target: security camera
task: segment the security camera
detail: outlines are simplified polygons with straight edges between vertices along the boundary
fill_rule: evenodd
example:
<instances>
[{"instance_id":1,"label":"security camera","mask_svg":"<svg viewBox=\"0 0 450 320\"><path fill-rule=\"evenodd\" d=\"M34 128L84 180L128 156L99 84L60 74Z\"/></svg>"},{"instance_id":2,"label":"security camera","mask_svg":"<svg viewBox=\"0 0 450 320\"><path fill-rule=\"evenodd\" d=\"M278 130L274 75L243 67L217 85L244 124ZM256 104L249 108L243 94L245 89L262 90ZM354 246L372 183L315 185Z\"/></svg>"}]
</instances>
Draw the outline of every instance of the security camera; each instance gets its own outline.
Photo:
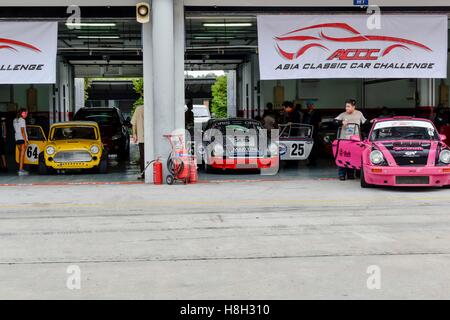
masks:
<instances>
[{"instance_id":1,"label":"security camera","mask_svg":"<svg viewBox=\"0 0 450 320\"><path fill-rule=\"evenodd\" d=\"M148 3L142 2L143 3L138 3L136 6L136 16L137 22L142 23L148 23L150 20L150 6Z\"/></svg>"}]
</instances>

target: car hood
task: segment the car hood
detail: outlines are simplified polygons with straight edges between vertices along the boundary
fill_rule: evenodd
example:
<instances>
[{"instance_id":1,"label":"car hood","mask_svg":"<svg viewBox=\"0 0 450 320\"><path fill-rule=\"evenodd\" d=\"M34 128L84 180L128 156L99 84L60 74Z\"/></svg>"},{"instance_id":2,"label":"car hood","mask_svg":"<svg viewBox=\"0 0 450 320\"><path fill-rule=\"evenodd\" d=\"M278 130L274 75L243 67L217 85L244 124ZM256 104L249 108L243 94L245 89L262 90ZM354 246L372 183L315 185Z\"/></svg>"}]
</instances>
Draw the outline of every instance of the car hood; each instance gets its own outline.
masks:
<instances>
[{"instance_id":1,"label":"car hood","mask_svg":"<svg viewBox=\"0 0 450 320\"><path fill-rule=\"evenodd\" d=\"M431 153L431 150L436 148L438 144L436 141L417 141L404 140L400 141L389 141L377 142L373 144L386 155L389 153L395 161L397 165L402 166L425 166L428 162L430 155L435 153Z\"/></svg>"},{"instance_id":2,"label":"car hood","mask_svg":"<svg viewBox=\"0 0 450 320\"><path fill-rule=\"evenodd\" d=\"M56 151L65 150L81 150L85 149L88 150L93 144L100 146L99 142L95 140L63 140L59 141L52 141L48 144L53 146L58 150Z\"/></svg>"}]
</instances>

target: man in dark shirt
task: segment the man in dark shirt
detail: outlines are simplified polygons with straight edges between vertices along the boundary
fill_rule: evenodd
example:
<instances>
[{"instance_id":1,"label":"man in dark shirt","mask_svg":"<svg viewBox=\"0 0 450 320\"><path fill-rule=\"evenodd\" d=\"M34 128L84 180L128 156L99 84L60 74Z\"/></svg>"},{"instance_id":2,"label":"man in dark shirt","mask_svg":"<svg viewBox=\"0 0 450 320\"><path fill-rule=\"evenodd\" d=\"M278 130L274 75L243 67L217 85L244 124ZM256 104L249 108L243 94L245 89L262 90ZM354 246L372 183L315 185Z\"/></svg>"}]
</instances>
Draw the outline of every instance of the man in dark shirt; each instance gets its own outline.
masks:
<instances>
[{"instance_id":1,"label":"man in dark shirt","mask_svg":"<svg viewBox=\"0 0 450 320\"><path fill-rule=\"evenodd\" d=\"M304 118L304 123L313 126L313 133L314 145L310 155L308 165L315 166L317 162L319 150L319 145L321 142L319 138L319 129L322 118L320 111L316 110L315 104L311 101L308 101L306 105L307 105L307 109Z\"/></svg>"},{"instance_id":2,"label":"man in dark shirt","mask_svg":"<svg viewBox=\"0 0 450 320\"><path fill-rule=\"evenodd\" d=\"M294 108L294 104L293 103L289 101L285 101L283 104L284 110L285 111L284 120L285 124L296 123L301 123L301 116L299 112Z\"/></svg>"}]
</instances>

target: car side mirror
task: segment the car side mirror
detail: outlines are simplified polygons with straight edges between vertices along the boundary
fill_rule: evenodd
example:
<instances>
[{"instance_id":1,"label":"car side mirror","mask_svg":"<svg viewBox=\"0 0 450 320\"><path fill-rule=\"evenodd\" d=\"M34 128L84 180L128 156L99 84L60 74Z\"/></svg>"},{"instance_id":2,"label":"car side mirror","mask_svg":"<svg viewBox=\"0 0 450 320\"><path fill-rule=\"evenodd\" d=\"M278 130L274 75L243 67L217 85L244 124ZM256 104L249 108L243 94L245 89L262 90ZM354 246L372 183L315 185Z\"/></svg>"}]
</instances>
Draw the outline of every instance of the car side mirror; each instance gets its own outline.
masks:
<instances>
[{"instance_id":1,"label":"car side mirror","mask_svg":"<svg viewBox=\"0 0 450 320\"><path fill-rule=\"evenodd\" d=\"M350 138L351 141L354 142L361 142L361 137L358 135L352 135Z\"/></svg>"},{"instance_id":2,"label":"car side mirror","mask_svg":"<svg viewBox=\"0 0 450 320\"><path fill-rule=\"evenodd\" d=\"M129 128L131 128L132 127L131 122L132 121L126 120L123 122L123 125Z\"/></svg>"},{"instance_id":3,"label":"car side mirror","mask_svg":"<svg viewBox=\"0 0 450 320\"><path fill-rule=\"evenodd\" d=\"M439 136L441 141L445 141L447 138L447 136L443 134L440 134Z\"/></svg>"}]
</instances>

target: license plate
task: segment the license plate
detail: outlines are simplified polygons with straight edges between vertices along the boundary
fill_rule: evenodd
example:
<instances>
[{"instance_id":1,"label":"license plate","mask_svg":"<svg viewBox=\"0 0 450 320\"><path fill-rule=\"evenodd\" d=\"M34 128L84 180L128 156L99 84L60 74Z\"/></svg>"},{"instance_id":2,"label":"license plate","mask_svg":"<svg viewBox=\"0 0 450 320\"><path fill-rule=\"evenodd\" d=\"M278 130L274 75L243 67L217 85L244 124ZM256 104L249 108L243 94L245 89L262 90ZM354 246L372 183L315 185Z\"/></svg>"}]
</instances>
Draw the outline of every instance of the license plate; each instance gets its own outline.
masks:
<instances>
[{"instance_id":1,"label":"license plate","mask_svg":"<svg viewBox=\"0 0 450 320\"><path fill-rule=\"evenodd\" d=\"M427 176L397 176L396 179L396 184L413 185L428 185L430 182L430 178Z\"/></svg>"},{"instance_id":2,"label":"license plate","mask_svg":"<svg viewBox=\"0 0 450 320\"><path fill-rule=\"evenodd\" d=\"M234 142L234 146L237 147L254 147L255 145L255 138L253 137L235 137Z\"/></svg>"}]
</instances>

